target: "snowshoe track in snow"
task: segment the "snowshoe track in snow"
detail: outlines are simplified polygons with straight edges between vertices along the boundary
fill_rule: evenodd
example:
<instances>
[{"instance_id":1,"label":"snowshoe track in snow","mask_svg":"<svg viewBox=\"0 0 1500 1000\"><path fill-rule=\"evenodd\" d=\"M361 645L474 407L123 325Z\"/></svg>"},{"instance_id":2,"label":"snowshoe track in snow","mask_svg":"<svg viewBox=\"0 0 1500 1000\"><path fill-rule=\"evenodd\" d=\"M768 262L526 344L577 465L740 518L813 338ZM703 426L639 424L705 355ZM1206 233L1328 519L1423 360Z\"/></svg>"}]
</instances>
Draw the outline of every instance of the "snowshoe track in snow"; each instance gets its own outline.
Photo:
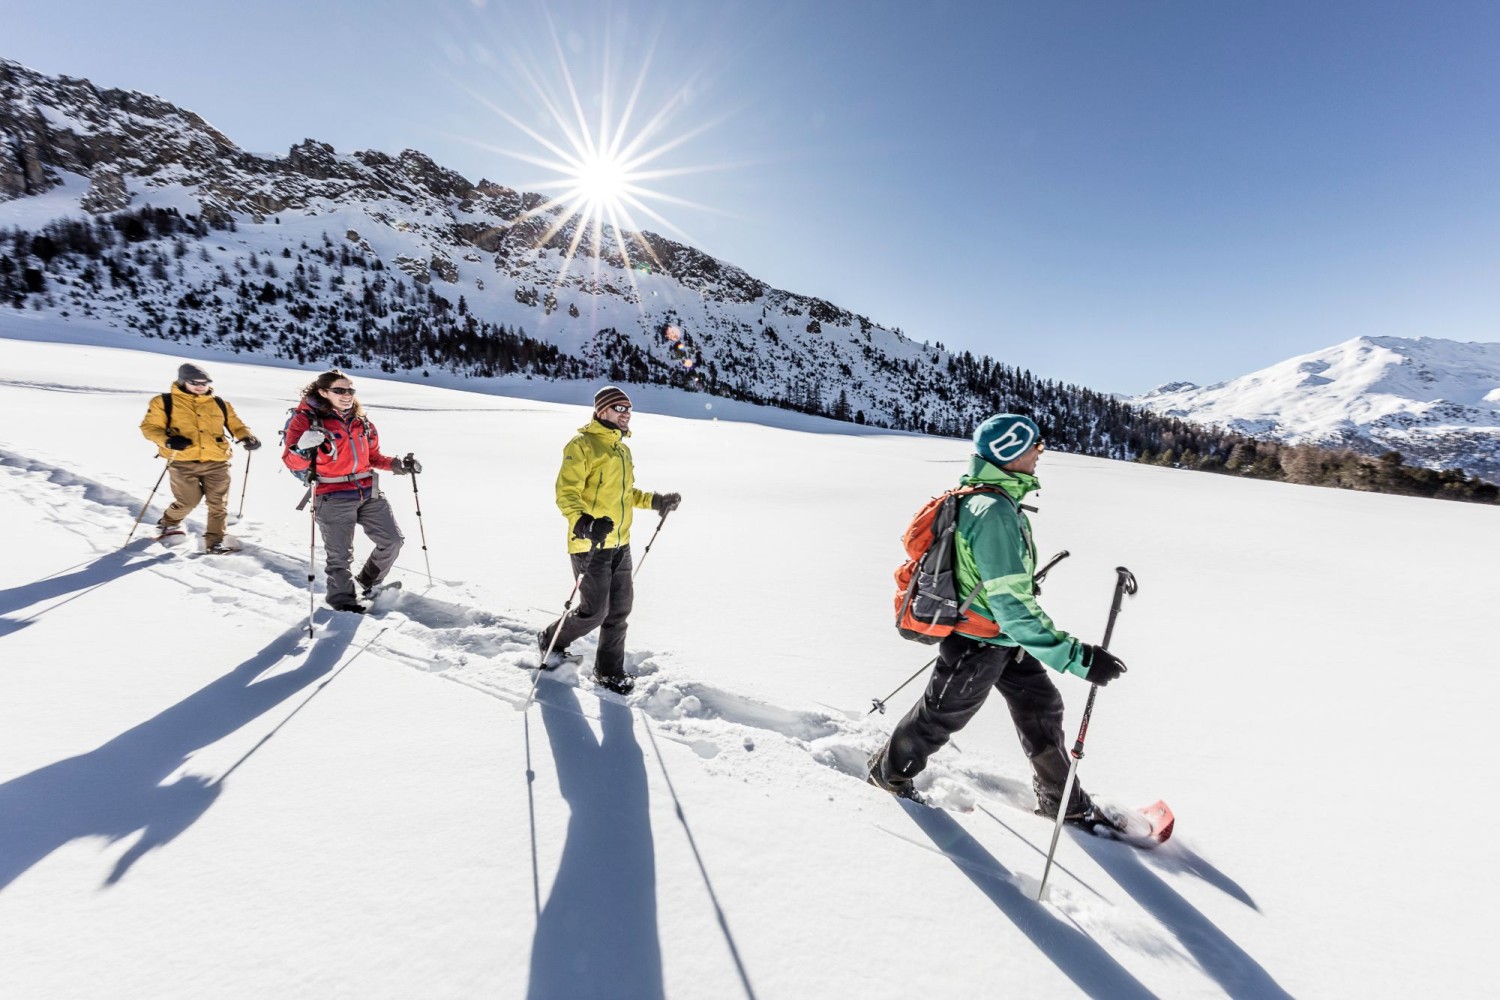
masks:
<instances>
[{"instance_id":1,"label":"snowshoe track in snow","mask_svg":"<svg viewBox=\"0 0 1500 1000\"><path fill-rule=\"evenodd\" d=\"M830 794L861 796L877 803L883 793L864 785L869 755L886 739L890 721L834 711L785 708L693 679L671 653L627 650L626 669L636 677L635 691L626 699L595 688L598 697L622 700L651 719L662 737L689 747L711 771L773 786L808 772L797 763L804 756L825 769L858 781L864 792L842 782L830 783ZM440 581L429 587L415 584L423 575L407 569L413 585L388 593L370 616L383 626L394 626L373 655L442 677L519 707L526 701L536 655L535 634L544 623L538 613L522 617L484 610L482 593L468 584ZM306 614L306 558L247 541L236 559L177 559L155 547L155 556L146 552L153 539L139 535L119 557L145 560L141 568L173 580L189 594L209 597L223 614L249 611L286 629ZM113 554L140 510L140 497L71 469L0 448L0 481L54 522L86 537L102 558ZM1015 778L973 754L946 754L931 763L921 779L921 790L941 809L969 813L984 799L1029 812L1034 802L1028 779ZM549 685L587 686L597 642L589 636L575 646L583 662L541 676L537 697L544 698ZM185 522L201 536L202 517L194 514ZM163 504L157 501L142 521L154 520Z\"/></svg>"}]
</instances>

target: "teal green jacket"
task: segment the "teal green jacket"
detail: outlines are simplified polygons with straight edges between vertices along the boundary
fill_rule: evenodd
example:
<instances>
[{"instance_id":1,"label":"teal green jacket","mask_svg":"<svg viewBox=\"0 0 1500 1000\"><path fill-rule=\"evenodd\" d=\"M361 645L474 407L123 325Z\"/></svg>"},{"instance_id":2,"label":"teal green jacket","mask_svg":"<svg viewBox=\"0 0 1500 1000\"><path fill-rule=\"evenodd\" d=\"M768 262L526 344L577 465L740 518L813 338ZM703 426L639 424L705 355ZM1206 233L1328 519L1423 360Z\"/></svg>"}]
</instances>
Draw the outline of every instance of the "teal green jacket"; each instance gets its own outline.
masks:
<instances>
[{"instance_id":1,"label":"teal green jacket","mask_svg":"<svg viewBox=\"0 0 1500 1000\"><path fill-rule=\"evenodd\" d=\"M961 599L983 581L969 610L997 624L1002 634L994 637L971 636L978 641L1009 647L1019 646L1053 670L1086 676L1081 641L1057 628L1035 600L1033 577L1036 567L1036 553L1029 521L1019 506L1025 496L1040 487L1037 478L1028 474L1005 471L978 456L973 456L968 474L961 479L962 486L997 486L1001 492L977 493L961 498L956 531L956 579Z\"/></svg>"}]
</instances>

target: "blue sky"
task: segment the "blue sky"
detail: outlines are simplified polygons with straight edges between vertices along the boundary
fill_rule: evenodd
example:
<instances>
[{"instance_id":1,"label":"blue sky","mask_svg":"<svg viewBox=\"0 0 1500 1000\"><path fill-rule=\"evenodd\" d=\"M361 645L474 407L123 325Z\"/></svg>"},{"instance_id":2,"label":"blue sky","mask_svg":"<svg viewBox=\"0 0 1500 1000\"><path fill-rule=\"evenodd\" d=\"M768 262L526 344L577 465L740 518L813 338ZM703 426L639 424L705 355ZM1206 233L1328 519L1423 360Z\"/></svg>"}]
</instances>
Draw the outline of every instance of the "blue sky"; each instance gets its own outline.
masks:
<instances>
[{"instance_id":1,"label":"blue sky","mask_svg":"<svg viewBox=\"0 0 1500 1000\"><path fill-rule=\"evenodd\" d=\"M0 54L42 70L155 93L199 113L246 149L274 154L309 136L344 150L417 148L467 176L525 187L552 174L508 153L545 153L516 123L559 139L536 89L558 95L566 61L586 114L621 106L639 77L638 124L667 111L649 145L681 139L650 164L664 169L715 168L654 179L649 186L693 205L649 201L679 232L637 215L645 227L683 238L777 286L827 298L915 337L988 354L1041 375L1126 393L1178 378L1210 383L1362 334L1500 341L1500 2L1290 2L805 2L393 2L0 2Z\"/></svg>"}]
</instances>

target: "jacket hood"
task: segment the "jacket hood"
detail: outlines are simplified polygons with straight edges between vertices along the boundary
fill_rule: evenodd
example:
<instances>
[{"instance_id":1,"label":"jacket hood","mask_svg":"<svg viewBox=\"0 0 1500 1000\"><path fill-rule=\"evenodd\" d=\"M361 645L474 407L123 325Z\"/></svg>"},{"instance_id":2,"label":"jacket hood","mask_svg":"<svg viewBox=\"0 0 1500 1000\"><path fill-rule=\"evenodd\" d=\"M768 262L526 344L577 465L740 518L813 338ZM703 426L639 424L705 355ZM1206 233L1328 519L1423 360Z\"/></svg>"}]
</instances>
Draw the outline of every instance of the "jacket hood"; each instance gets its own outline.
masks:
<instances>
[{"instance_id":1,"label":"jacket hood","mask_svg":"<svg viewBox=\"0 0 1500 1000\"><path fill-rule=\"evenodd\" d=\"M1028 494L1040 488L1039 480L1034 476L1026 473L1005 471L977 454L970 457L969 471L961 478L961 485L980 485L997 486L1003 490L1018 503Z\"/></svg>"},{"instance_id":2,"label":"jacket hood","mask_svg":"<svg viewBox=\"0 0 1500 1000\"><path fill-rule=\"evenodd\" d=\"M618 440L631 436L629 431L607 424L595 417L584 426L577 429L580 434L589 434L613 440Z\"/></svg>"}]
</instances>

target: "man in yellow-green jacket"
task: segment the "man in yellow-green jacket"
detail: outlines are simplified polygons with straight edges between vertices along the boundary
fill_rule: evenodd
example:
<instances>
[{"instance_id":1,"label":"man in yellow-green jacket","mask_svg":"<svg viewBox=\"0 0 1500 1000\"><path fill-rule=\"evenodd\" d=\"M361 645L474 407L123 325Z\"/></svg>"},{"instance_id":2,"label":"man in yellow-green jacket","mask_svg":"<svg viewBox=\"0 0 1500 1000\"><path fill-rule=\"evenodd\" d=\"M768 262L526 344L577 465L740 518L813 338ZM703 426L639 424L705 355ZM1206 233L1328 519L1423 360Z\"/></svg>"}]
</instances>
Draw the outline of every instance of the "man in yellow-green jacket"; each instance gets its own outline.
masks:
<instances>
[{"instance_id":1,"label":"man in yellow-green jacket","mask_svg":"<svg viewBox=\"0 0 1500 1000\"><path fill-rule=\"evenodd\" d=\"M596 683L620 694L629 694L634 683L623 667L627 619L633 605L632 560L629 545L633 510L650 508L664 516L680 504L680 494L644 492L635 488L633 461L624 440L628 436L632 407L628 394L615 386L605 386L595 394L593 419L566 444L556 484L557 505L569 526L568 549L575 579L580 581L577 613L567 615L543 629L538 638L542 669L551 669L576 658L567 652L570 643L596 629L601 628L593 675Z\"/></svg>"},{"instance_id":2,"label":"man in yellow-green jacket","mask_svg":"<svg viewBox=\"0 0 1500 1000\"><path fill-rule=\"evenodd\" d=\"M181 364L177 379L168 392L153 397L139 429L168 462L174 500L158 523L162 540L184 535L179 523L203 500L207 501L208 516L204 540L205 551L215 553L229 551L224 547L230 479L230 439L236 440L250 452L261 444L237 415L232 405L214 394L208 373L192 363Z\"/></svg>"}]
</instances>

